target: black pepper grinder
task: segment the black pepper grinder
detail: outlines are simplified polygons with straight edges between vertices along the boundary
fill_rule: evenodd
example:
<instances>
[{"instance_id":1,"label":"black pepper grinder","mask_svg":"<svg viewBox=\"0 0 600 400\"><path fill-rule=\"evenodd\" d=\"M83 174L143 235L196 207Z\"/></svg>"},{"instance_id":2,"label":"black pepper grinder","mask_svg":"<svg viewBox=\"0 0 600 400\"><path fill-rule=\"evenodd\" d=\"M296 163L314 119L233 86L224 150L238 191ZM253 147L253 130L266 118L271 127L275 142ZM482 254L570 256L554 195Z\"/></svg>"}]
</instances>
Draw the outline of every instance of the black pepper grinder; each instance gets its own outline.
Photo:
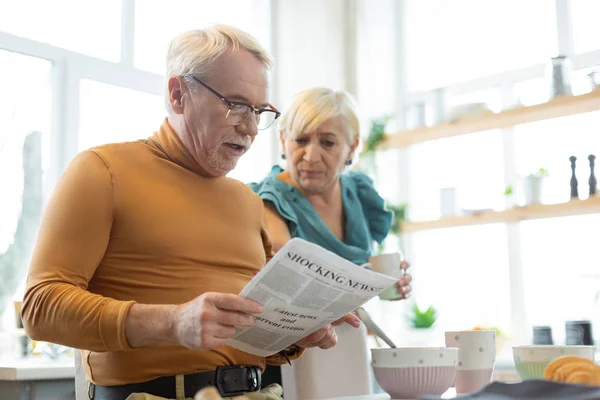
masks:
<instances>
[{"instance_id":1,"label":"black pepper grinder","mask_svg":"<svg viewBox=\"0 0 600 400\"><path fill-rule=\"evenodd\" d=\"M576 164L577 157L573 156L572 155L569 159L571 163L571 167L572 173L570 182L571 194L571 198L578 198L578 183L575 172Z\"/></svg>"},{"instance_id":2,"label":"black pepper grinder","mask_svg":"<svg viewBox=\"0 0 600 400\"><path fill-rule=\"evenodd\" d=\"M597 184L597 180L594 173L595 161L595 155L591 154L588 157L590 167L589 188L589 195L592 196L596 194Z\"/></svg>"}]
</instances>

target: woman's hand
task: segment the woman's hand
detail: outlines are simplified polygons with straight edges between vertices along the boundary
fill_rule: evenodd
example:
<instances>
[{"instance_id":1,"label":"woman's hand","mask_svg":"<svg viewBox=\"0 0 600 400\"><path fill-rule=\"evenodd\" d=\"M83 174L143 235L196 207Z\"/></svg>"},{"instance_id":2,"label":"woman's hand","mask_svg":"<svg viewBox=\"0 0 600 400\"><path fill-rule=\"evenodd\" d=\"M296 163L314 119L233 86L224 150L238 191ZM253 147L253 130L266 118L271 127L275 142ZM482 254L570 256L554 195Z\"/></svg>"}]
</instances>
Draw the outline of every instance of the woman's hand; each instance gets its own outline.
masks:
<instances>
[{"instance_id":1,"label":"woman's hand","mask_svg":"<svg viewBox=\"0 0 600 400\"><path fill-rule=\"evenodd\" d=\"M359 318L351 312L343 316L339 319L316 331L294 344L297 346L303 348L318 347L322 349L327 349L333 347L337 344L337 335L334 329L334 326L338 326L343 324L347 324L356 328L360 327L361 322Z\"/></svg>"},{"instance_id":2,"label":"woman's hand","mask_svg":"<svg viewBox=\"0 0 600 400\"><path fill-rule=\"evenodd\" d=\"M411 284L412 278L410 274L406 273L406 271L411 265L406 261L401 261L400 268L403 272L403 276L397 281L397 285L399 290L402 295L402 299L406 299L409 298L412 290Z\"/></svg>"}]
</instances>

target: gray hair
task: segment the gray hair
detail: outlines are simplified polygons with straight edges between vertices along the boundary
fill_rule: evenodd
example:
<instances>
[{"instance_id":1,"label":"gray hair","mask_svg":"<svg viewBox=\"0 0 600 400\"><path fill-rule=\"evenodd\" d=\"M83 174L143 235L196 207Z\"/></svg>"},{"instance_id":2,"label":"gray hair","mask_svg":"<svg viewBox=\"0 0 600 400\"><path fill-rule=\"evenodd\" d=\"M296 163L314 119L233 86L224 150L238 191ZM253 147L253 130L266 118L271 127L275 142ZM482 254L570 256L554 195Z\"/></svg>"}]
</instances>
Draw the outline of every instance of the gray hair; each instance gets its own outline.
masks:
<instances>
[{"instance_id":1,"label":"gray hair","mask_svg":"<svg viewBox=\"0 0 600 400\"><path fill-rule=\"evenodd\" d=\"M271 57L255 38L246 32L232 26L220 24L216 24L208 28L184 32L172 39L169 45L166 58L165 91L165 105L168 112L172 112L169 99L168 82L171 77L192 74L200 79L206 78L210 74L212 63L229 49L237 50L242 49L251 53L269 70L272 66L273 62Z\"/></svg>"}]
</instances>

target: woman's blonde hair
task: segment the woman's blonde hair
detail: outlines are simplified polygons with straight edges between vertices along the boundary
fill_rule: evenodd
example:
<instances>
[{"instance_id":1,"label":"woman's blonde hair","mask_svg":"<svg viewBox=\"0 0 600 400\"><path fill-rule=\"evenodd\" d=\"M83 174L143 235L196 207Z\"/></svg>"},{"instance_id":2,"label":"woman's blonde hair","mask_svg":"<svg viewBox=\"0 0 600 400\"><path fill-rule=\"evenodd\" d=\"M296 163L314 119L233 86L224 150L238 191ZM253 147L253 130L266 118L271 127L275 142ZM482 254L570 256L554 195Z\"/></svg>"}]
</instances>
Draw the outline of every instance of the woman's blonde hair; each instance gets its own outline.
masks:
<instances>
[{"instance_id":1,"label":"woman's blonde hair","mask_svg":"<svg viewBox=\"0 0 600 400\"><path fill-rule=\"evenodd\" d=\"M350 145L352 145L356 139L360 137L360 124L355 101L349 93L322 87L317 87L304 90L295 95L292 103L280 118L279 131L286 135L290 134L293 139L305 132L314 132L320 125L334 117L341 117L344 123L346 136Z\"/></svg>"},{"instance_id":2,"label":"woman's blonde hair","mask_svg":"<svg viewBox=\"0 0 600 400\"><path fill-rule=\"evenodd\" d=\"M269 70L272 66L273 62L271 57L255 38L246 32L232 26L221 24L217 24L207 28L184 32L172 39L168 47L166 59L165 103L168 111L172 112L169 100L168 82L171 77L191 74L201 79L207 78L211 71L211 67L214 61L229 49L236 50L243 49L254 55Z\"/></svg>"}]
</instances>

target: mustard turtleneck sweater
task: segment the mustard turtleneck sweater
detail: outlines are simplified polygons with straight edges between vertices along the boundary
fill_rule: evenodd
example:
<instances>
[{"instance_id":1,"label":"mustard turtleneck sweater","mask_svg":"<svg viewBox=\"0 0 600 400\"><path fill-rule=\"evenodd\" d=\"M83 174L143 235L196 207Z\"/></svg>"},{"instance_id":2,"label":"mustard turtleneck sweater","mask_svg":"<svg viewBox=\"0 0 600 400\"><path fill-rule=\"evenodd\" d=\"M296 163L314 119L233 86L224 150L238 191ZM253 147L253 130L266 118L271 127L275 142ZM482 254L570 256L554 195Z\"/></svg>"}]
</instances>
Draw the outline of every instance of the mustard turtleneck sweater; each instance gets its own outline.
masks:
<instances>
[{"instance_id":1,"label":"mustard turtleneck sweater","mask_svg":"<svg viewBox=\"0 0 600 400\"><path fill-rule=\"evenodd\" d=\"M30 268L22 312L26 332L33 338L82 349L82 360L88 380L100 385L115 385L148 381L157 377L212 369L225 365L255 365L264 368L267 360L227 346L213 351L191 350L175 344L132 349L125 338L125 322L129 308L136 302L146 304L182 304L206 292L239 293L272 255L271 244L266 228L265 216L261 199L242 183L226 177L207 178L200 175L200 167L185 149L166 119L159 130L149 140L105 145L82 152L75 158L60 180L46 209ZM280 364L286 361L281 355L268 358L269 363Z\"/></svg>"}]
</instances>

